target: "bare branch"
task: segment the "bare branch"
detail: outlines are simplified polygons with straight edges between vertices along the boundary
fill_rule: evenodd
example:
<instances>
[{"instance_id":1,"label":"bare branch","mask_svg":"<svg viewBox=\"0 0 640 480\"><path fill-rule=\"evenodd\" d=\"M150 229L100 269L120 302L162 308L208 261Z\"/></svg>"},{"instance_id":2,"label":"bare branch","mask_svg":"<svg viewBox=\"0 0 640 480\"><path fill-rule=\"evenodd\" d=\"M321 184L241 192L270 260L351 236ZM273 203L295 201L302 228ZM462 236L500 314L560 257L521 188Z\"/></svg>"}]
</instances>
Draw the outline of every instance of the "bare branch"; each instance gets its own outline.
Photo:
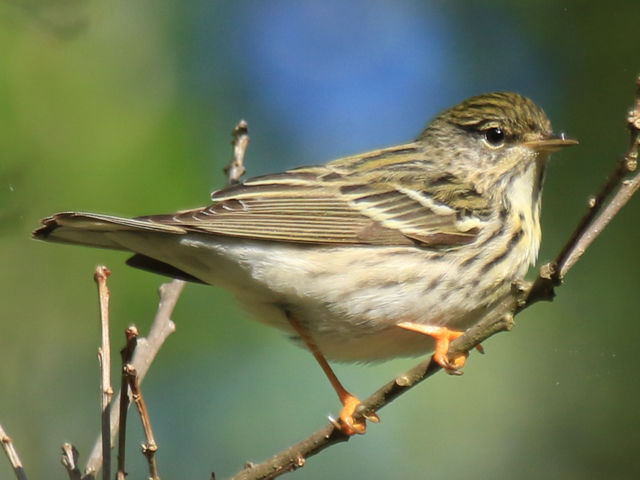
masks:
<instances>
[{"instance_id":1,"label":"bare branch","mask_svg":"<svg viewBox=\"0 0 640 480\"><path fill-rule=\"evenodd\" d=\"M7 456L16 476L17 480L27 480L27 477L23 467L22 463L16 450L12 440L6 433L1 424L0 425L0 443L2 446L4 451Z\"/></svg>"},{"instance_id":2,"label":"bare branch","mask_svg":"<svg viewBox=\"0 0 640 480\"><path fill-rule=\"evenodd\" d=\"M68 443L64 443L62 446L62 456L61 461L67 471L70 480L81 480L81 473L78 467L78 457L79 455L77 450L72 444Z\"/></svg>"},{"instance_id":3,"label":"bare branch","mask_svg":"<svg viewBox=\"0 0 640 480\"><path fill-rule=\"evenodd\" d=\"M137 381L141 383L157 353L170 334L175 331L175 324L169 319L186 282L174 279L171 283L162 285L159 290L160 296L160 302L154 321L146 338L138 338L137 347L130 363L137 373ZM119 410L111 409L109 417L103 416L103 433L95 443L86 465L83 480L94 479L103 464L103 458L108 459L110 454L110 447L118 432L121 419L126 420L126 410L129 404L130 398L128 393L122 398L121 392L126 390L121 385L121 390L116 397L116 401L120 406ZM247 121L241 120L233 130L233 158L230 164L225 169L229 184L238 183L240 178L245 172L244 163L244 157L249 141ZM103 321L103 341L108 338L108 307L103 309L102 305L108 305L108 289L103 303L101 293L101 317L107 319L106 332ZM124 475L124 450L126 443L126 432L123 432L119 449L119 469ZM109 350L104 343L99 352L102 365L110 364ZM108 418L110 435L104 435L106 428L104 418ZM107 378L110 386L110 376L103 375L103 392L107 391L104 387ZM96 271L96 281L98 281L98 271Z\"/></svg>"},{"instance_id":4,"label":"bare branch","mask_svg":"<svg viewBox=\"0 0 640 480\"><path fill-rule=\"evenodd\" d=\"M635 170L638 156L640 124L640 77L638 77L635 107L629 114L629 126L631 134L630 147L620 164L601 189L599 194L590 201L588 212L581 220L566 244L553 263L542 266L536 281L531 284L517 285L475 325L450 344L450 355L469 351L494 334L512 329L514 315L540 300L552 300L553 290L610 221L630 199L640 185L640 173L629 180L625 180L626 175ZM249 464L231 480L243 480L272 479L303 466L308 458L336 443L346 441L350 439L331 423L304 440L260 464ZM355 419L381 409L396 398L442 368L429 358L386 384L363 402L354 416ZM619 192L608 202L604 204L617 187Z\"/></svg>"},{"instance_id":5,"label":"bare branch","mask_svg":"<svg viewBox=\"0 0 640 480\"><path fill-rule=\"evenodd\" d=\"M627 121L630 134L630 143L624 157L620 160L616 169L601 188L598 194L590 199L588 205L588 210L582 218L569 239L554 261L542 267L523 306L527 306L540 300L551 300L554 295L553 288L559 286L566 275L586 250L613 218L630 199L640 186L640 174L636 174L632 179L625 180L626 176L636 170L638 161L638 149L640 145L640 75L636 80L636 89L634 107L628 114ZM604 206L607 200L618 187L617 194Z\"/></svg>"},{"instance_id":6,"label":"bare branch","mask_svg":"<svg viewBox=\"0 0 640 480\"><path fill-rule=\"evenodd\" d=\"M240 120L232 132L233 138L232 144L233 146L233 157L229 165L224 168L224 172L228 177L228 185L233 185L239 183L240 179L246 170L244 166L244 158L249 141L248 128L248 123L244 120Z\"/></svg>"},{"instance_id":7,"label":"bare branch","mask_svg":"<svg viewBox=\"0 0 640 480\"><path fill-rule=\"evenodd\" d=\"M131 362L138 373L140 383L148 371L159 350L167 339L175 330L175 325L170 317L174 309L178 299L184 287L185 282L181 280L174 280L159 287L160 301L156 315L148 334L146 338L138 338L136 349ZM101 438L98 438L94 446L86 466L83 480L95 478L96 473L100 470L102 462L102 455ZM111 413L111 428L112 436L111 441L113 441L118 431L119 419L119 412L113 409ZM117 404L120 397L116 397Z\"/></svg>"},{"instance_id":8,"label":"bare branch","mask_svg":"<svg viewBox=\"0 0 640 480\"><path fill-rule=\"evenodd\" d=\"M119 408L119 431L117 472L116 476L117 480L125 480L126 476L125 466L126 464L125 458L126 452L126 429L127 411L129 403L129 393L125 395L120 395ZM126 329L125 333L126 339L126 345L120 352L122 361L121 384L120 392L128 392L128 380L126 368L131 361L132 356L135 350L137 344L138 332L137 328L133 325Z\"/></svg>"},{"instance_id":9,"label":"bare branch","mask_svg":"<svg viewBox=\"0 0 640 480\"><path fill-rule=\"evenodd\" d=\"M640 145L640 75L637 80L637 88L634 108L629 113L627 120L630 133L630 146L619 164L619 168L612 177L616 179L618 184L622 181L619 190L599 215L592 222L589 229L575 241L573 248L566 252L566 257L557 262L559 279L562 280L567 273L600 233L630 199L640 186L640 173L628 180L623 180L625 176L637 169L638 155L638 149Z\"/></svg>"},{"instance_id":10,"label":"bare branch","mask_svg":"<svg viewBox=\"0 0 640 480\"><path fill-rule=\"evenodd\" d=\"M109 319L109 302L110 294L107 284L107 280L111 272L106 266L98 266L95 271L94 275L94 279L97 284L98 288L100 308L101 330L101 346L98 351L98 356L101 369L101 420L102 454L104 459L103 480L110 480L110 467L111 431L110 418L111 402L113 395L113 391L111 383L110 332Z\"/></svg>"},{"instance_id":11,"label":"bare branch","mask_svg":"<svg viewBox=\"0 0 640 480\"><path fill-rule=\"evenodd\" d=\"M136 405L141 419L144 432L146 437L147 443L142 446L142 450L148 462L150 478L152 480L160 480L155 453L159 450L153 434L149 415L139 383L137 373L134 367L130 365L126 365L124 369L132 395L132 397Z\"/></svg>"}]
</instances>

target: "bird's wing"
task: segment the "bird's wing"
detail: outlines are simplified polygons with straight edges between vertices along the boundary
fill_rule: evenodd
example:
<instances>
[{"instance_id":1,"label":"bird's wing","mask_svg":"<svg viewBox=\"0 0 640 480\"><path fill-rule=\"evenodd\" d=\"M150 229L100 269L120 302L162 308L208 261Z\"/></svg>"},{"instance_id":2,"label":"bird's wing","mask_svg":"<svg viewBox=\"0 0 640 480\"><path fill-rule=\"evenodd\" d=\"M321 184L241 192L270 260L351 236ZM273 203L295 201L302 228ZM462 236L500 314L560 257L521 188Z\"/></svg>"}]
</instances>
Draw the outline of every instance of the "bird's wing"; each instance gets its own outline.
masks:
<instances>
[{"instance_id":1,"label":"bird's wing","mask_svg":"<svg viewBox=\"0 0 640 480\"><path fill-rule=\"evenodd\" d=\"M435 173L420 156L420 144L412 143L334 161L324 166L298 168L279 174L258 177L212 193L212 206L165 215L154 215L135 219L191 231L263 240L318 244L420 245L428 247L449 248L469 243L477 237L489 211L489 200L469 184L450 174Z\"/></svg>"}]
</instances>

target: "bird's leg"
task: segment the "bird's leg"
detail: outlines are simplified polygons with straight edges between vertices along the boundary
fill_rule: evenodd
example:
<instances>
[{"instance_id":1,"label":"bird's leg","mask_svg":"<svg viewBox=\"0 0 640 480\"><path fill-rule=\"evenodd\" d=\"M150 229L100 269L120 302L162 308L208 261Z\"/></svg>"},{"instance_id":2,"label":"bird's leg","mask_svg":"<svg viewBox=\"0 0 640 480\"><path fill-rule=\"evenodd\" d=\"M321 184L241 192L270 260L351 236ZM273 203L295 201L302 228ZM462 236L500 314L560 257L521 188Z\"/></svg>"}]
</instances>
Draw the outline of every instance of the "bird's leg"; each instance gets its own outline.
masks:
<instances>
[{"instance_id":1,"label":"bird's leg","mask_svg":"<svg viewBox=\"0 0 640 480\"><path fill-rule=\"evenodd\" d=\"M436 342L435 350L433 356L434 361L444 368L449 374L461 374L461 369L464 365L468 356L468 352L461 353L456 355L450 359L448 353L450 342L461 336L464 332L452 330L445 327L425 325L411 322L403 322L398 324L399 327L409 330L428 335L434 338ZM479 350L482 351L480 346Z\"/></svg>"},{"instance_id":2,"label":"bird's leg","mask_svg":"<svg viewBox=\"0 0 640 480\"><path fill-rule=\"evenodd\" d=\"M303 341L314 356L335 390L343 406L337 424L341 431L347 435L364 434L366 430L366 421L364 417L357 420L352 416L360 403L360 400L345 389L331 368L327 361L310 335L294 317L288 312L286 312L287 319L293 328ZM376 423L380 420L376 413L371 412L366 415L366 418Z\"/></svg>"}]
</instances>

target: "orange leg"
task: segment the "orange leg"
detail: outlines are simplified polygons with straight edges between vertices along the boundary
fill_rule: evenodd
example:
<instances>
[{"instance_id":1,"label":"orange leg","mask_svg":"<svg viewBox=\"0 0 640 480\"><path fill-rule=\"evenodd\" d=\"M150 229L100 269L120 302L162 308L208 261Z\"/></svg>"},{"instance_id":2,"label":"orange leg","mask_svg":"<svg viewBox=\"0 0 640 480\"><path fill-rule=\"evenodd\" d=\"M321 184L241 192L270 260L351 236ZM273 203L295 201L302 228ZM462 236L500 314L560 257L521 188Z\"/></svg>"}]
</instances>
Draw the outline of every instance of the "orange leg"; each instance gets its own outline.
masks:
<instances>
[{"instance_id":1,"label":"orange leg","mask_svg":"<svg viewBox=\"0 0 640 480\"><path fill-rule=\"evenodd\" d=\"M460 370L464 365L468 356L468 352L462 353L457 355L450 360L448 356L449 345L451 341L461 336L464 332L452 330L445 327L424 325L411 322L403 322L398 324L399 327L409 330L428 335L434 338L436 342L436 346L433 356L434 361L444 368L449 374L462 374Z\"/></svg>"},{"instance_id":2,"label":"orange leg","mask_svg":"<svg viewBox=\"0 0 640 480\"><path fill-rule=\"evenodd\" d=\"M314 356L335 390L343 406L339 417L339 421L337 425L345 435L364 434L366 430L366 422L364 418L357 420L353 418L353 414L360 403L360 400L345 389L331 368L316 344L309 334L291 314L287 312L287 319ZM370 413L365 417L375 423L379 422L379 417L374 413Z\"/></svg>"}]
</instances>

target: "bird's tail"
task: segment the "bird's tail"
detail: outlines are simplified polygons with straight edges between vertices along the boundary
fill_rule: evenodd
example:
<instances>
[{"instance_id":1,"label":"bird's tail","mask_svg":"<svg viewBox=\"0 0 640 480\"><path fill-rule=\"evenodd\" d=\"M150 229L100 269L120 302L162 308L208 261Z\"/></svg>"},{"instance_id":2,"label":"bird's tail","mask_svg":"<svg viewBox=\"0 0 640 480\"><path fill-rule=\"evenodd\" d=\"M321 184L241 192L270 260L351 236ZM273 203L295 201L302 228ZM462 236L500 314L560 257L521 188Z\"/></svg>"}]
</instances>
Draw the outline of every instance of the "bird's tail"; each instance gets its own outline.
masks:
<instances>
[{"instance_id":1,"label":"bird's tail","mask_svg":"<svg viewBox=\"0 0 640 480\"><path fill-rule=\"evenodd\" d=\"M74 212L61 212L53 215L42 220L43 226L33 231L33 237L40 240L123 250L129 250L129 248L118 241L119 233L127 232L136 233L153 232L157 233L178 234L185 233L185 229L175 226L162 224L146 219L132 219L99 214Z\"/></svg>"},{"instance_id":2,"label":"bird's tail","mask_svg":"<svg viewBox=\"0 0 640 480\"><path fill-rule=\"evenodd\" d=\"M154 254L150 253L153 242L149 241L150 235L144 234L153 234L157 242L159 232L170 235L186 233L186 230L180 227L156 222L149 218L125 218L99 214L72 212L61 212L53 215L42 220L43 226L33 232L33 237L40 240L129 251L136 253L126 263L131 266L174 278L203 283L200 279L170 264L157 259Z\"/></svg>"}]
</instances>

